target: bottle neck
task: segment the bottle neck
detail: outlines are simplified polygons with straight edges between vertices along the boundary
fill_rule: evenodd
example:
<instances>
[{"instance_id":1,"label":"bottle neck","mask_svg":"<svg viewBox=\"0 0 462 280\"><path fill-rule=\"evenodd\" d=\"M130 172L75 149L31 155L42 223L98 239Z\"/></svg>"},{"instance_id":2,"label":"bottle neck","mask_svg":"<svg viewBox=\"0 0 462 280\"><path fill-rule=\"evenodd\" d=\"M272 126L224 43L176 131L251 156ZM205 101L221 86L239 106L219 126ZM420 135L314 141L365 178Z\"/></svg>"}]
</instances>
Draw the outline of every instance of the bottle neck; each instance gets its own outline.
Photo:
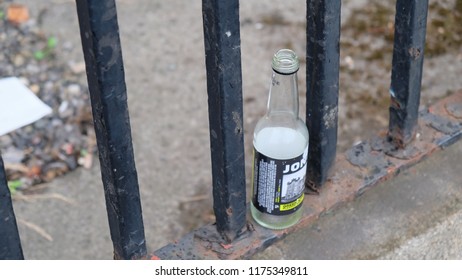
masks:
<instances>
[{"instance_id":1,"label":"bottle neck","mask_svg":"<svg viewBox=\"0 0 462 280\"><path fill-rule=\"evenodd\" d=\"M282 116L284 117L291 116L296 119L298 118L299 110L298 90L297 77L296 72L292 74L280 74L274 71L273 71L271 84L270 87L269 97L267 111L267 116L270 117Z\"/></svg>"}]
</instances>

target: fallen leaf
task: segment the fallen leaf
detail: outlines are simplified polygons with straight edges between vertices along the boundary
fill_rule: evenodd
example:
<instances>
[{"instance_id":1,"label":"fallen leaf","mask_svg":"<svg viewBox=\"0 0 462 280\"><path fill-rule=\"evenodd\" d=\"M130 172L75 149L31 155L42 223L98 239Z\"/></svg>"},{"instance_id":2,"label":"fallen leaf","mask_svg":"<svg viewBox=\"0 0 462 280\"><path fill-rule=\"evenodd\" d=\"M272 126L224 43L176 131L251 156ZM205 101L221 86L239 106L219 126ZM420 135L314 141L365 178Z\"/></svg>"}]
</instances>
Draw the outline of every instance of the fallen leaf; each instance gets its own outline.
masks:
<instances>
[{"instance_id":1,"label":"fallen leaf","mask_svg":"<svg viewBox=\"0 0 462 280\"><path fill-rule=\"evenodd\" d=\"M8 7L7 14L7 20L12 23L15 24L20 24L27 21L29 18L29 12L27 6L19 4L12 4Z\"/></svg>"}]
</instances>

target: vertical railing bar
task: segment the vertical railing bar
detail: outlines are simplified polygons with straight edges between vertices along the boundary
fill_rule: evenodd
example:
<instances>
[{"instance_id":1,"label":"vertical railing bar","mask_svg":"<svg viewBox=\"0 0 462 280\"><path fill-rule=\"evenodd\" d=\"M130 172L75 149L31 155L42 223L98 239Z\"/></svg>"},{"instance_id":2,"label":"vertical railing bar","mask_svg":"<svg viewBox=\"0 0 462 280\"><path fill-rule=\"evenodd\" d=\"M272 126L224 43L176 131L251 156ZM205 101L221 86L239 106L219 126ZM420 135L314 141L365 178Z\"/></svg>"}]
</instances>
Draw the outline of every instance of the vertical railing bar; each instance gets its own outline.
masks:
<instances>
[{"instance_id":1,"label":"vertical railing bar","mask_svg":"<svg viewBox=\"0 0 462 280\"><path fill-rule=\"evenodd\" d=\"M312 190L316 190L324 184L327 179L332 166L335 160L336 153L338 118L339 69L340 18L341 0L307 0L307 26L306 31L307 35L306 58L306 106L307 110L306 123L310 134L307 176L307 186Z\"/></svg>"},{"instance_id":2,"label":"vertical railing bar","mask_svg":"<svg viewBox=\"0 0 462 280\"><path fill-rule=\"evenodd\" d=\"M394 143L401 148L412 141L416 133L420 96L425 44L428 4L428 0L398 0L396 4L395 27L393 57L390 92L391 98L389 126L389 136Z\"/></svg>"},{"instance_id":3,"label":"vertical railing bar","mask_svg":"<svg viewBox=\"0 0 462 280\"><path fill-rule=\"evenodd\" d=\"M11 195L8 187L6 175L4 167L4 163L2 158L0 155L0 260L19 260L24 259L21 243L15 216L13 208L12 203Z\"/></svg>"},{"instance_id":4,"label":"vertical railing bar","mask_svg":"<svg viewBox=\"0 0 462 280\"><path fill-rule=\"evenodd\" d=\"M207 76L207 82L209 117L211 150L214 207L217 229L228 243L236 238L245 224L246 206L245 171L243 133L243 114L241 60L240 43L239 8L239 0L202 0L202 7Z\"/></svg>"},{"instance_id":5,"label":"vertical railing bar","mask_svg":"<svg viewBox=\"0 0 462 280\"><path fill-rule=\"evenodd\" d=\"M76 0L82 44L86 65L86 69L100 160L102 179L104 187L108 217L112 240L114 247L114 259L132 259L146 257L146 247L138 182L134 159L127 101L127 96L120 40L118 30L116 7L114 0Z\"/></svg>"}]
</instances>

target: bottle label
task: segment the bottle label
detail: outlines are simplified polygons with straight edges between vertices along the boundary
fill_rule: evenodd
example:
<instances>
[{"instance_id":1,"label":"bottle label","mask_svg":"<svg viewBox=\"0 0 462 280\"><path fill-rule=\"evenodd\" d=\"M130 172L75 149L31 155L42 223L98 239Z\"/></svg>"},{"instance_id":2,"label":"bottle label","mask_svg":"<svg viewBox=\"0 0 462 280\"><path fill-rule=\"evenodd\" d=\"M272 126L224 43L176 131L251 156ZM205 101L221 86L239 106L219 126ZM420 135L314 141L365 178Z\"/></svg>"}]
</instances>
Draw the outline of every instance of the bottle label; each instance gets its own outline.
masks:
<instances>
[{"instance_id":1,"label":"bottle label","mask_svg":"<svg viewBox=\"0 0 462 280\"><path fill-rule=\"evenodd\" d=\"M304 190L308 149L308 146L302 154L296 158L283 160L273 158L266 156L259 152L254 148L253 177L253 204L259 211L273 215L281 216L291 214L298 210L302 205L304 197Z\"/></svg>"}]
</instances>

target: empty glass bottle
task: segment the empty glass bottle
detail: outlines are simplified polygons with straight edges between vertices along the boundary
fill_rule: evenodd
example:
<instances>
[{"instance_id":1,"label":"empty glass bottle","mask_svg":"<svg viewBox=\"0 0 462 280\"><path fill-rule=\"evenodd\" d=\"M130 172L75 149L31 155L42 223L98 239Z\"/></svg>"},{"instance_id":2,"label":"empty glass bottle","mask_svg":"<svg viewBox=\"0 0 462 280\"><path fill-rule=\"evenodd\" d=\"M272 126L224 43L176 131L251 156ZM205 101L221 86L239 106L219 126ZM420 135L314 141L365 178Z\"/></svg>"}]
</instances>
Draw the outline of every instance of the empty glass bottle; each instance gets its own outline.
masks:
<instances>
[{"instance_id":1,"label":"empty glass bottle","mask_svg":"<svg viewBox=\"0 0 462 280\"><path fill-rule=\"evenodd\" d=\"M299 59L292 50L282 49L274 55L272 63L273 72L271 81L266 115L256 125L253 142L254 152L251 212L254 219L262 226L273 229L281 229L289 227L297 223L302 215L302 204L304 197L304 189L308 151L308 143L309 135L306 125L299 117L298 87L296 74L299 68Z\"/></svg>"}]
</instances>

